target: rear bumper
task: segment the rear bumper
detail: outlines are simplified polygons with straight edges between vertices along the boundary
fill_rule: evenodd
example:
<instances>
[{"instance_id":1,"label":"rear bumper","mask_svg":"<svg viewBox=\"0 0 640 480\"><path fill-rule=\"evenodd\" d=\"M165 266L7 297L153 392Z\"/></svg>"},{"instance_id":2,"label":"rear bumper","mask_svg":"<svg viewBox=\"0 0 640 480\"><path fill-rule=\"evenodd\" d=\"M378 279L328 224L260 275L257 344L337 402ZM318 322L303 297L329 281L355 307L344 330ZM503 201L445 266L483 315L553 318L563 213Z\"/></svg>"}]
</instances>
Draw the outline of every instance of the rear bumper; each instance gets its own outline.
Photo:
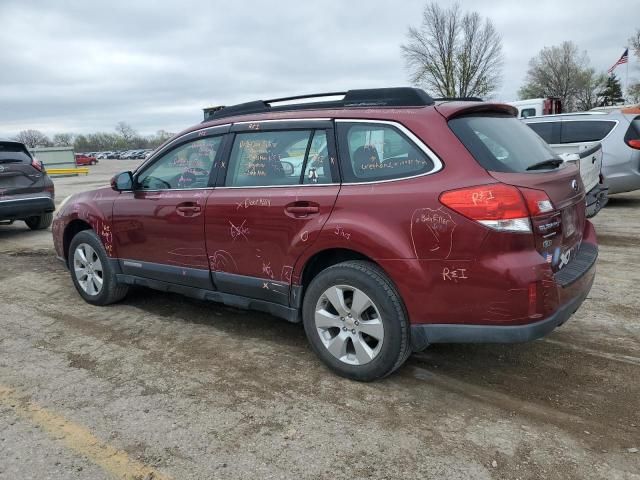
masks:
<instances>
[{"instance_id":1,"label":"rear bumper","mask_svg":"<svg viewBox=\"0 0 640 480\"><path fill-rule=\"evenodd\" d=\"M602 184L598 184L591 190L587 193L586 198L586 214L587 218L592 218L606 205L608 201L608 187Z\"/></svg>"},{"instance_id":2,"label":"rear bumper","mask_svg":"<svg viewBox=\"0 0 640 480\"><path fill-rule=\"evenodd\" d=\"M597 255L597 245L588 243L584 243L575 259L566 267L554 276L561 297L565 301L553 313L543 320L521 325L435 324L411 324L411 339L413 351L421 351L430 344L437 343L522 343L534 340L545 336L559 326L565 323L569 318L581 305L590 291L594 281Z\"/></svg>"},{"instance_id":3,"label":"rear bumper","mask_svg":"<svg viewBox=\"0 0 640 480\"><path fill-rule=\"evenodd\" d=\"M640 189L640 172L638 169L638 160L634 154L631 161L613 164L608 164L605 160L602 167L602 173L609 188L609 194L623 193Z\"/></svg>"},{"instance_id":4,"label":"rear bumper","mask_svg":"<svg viewBox=\"0 0 640 480\"><path fill-rule=\"evenodd\" d=\"M53 199L47 196L32 197L11 199L0 199L0 220L11 220L22 219L54 211L55 207Z\"/></svg>"}]
</instances>

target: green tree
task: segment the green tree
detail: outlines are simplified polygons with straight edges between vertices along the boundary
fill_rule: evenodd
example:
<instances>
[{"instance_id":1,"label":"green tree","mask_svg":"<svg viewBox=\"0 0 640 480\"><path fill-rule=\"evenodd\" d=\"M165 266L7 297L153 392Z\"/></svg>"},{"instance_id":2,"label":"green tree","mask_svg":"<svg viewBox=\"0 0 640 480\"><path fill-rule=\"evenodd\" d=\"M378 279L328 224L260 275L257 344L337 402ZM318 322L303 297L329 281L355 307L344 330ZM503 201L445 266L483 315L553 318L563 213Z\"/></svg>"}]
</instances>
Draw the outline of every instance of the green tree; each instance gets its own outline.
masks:
<instances>
[{"instance_id":1,"label":"green tree","mask_svg":"<svg viewBox=\"0 0 640 480\"><path fill-rule=\"evenodd\" d=\"M74 151L79 152L87 152L93 150L90 145L86 136L84 135L78 135L75 137L74 144Z\"/></svg>"},{"instance_id":2,"label":"green tree","mask_svg":"<svg viewBox=\"0 0 640 480\"><path fill-rule=\"evenodd\" d=\"M440 6L435 2L425 4L420 28L410 27L407 34L408 42L401 47L410 76L410 81L444 97L488 96L496 90L501 78L503 59L501 38L491 21L483 18L476 12L462 12L458 3L447 9Z\"/></svg>"},{"instance_id":3,"label":"green tree","mask_svg":"<svg viewBox=\"0 0 640 480\"><path fill-rule=\"evenodd\" d=\"M625 102L624 101L621 84L615 74L611 74L607 79L605 86L600 95L602 97L601 106L610 106Z\"/></svg>"},{"instance_id":4,"label":"green tree","mask_svg":"<svg viewBox=\"0 0 640 480\"><path fill-rule=\"evenodd\" d=\"M581 72L578 78L575 100L575 111L587 111L601 105L602 101L602 93L607 81L607 75L603 73L596 73L593 68L588 68Z\"/></svg>"},{"instance_id":5,"label":"green tree","mask_svg":"<svg viewBox=\"0 0 640 480\"><path fill-rule=\"evenodd\" d=\"M640 103L640 82L628 86L627 91L627 95L629 100L633 103Z\"/></svg>"}]
</instances>

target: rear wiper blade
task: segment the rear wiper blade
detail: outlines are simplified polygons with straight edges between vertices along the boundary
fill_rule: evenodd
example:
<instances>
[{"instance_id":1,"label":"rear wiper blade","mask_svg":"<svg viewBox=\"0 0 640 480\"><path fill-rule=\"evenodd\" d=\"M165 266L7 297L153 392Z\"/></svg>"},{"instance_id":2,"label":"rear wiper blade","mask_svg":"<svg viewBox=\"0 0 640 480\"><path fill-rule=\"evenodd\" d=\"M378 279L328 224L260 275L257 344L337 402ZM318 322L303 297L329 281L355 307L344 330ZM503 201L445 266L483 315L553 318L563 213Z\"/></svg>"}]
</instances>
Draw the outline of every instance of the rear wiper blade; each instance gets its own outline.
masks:
<instances>
[{"instance_id":1,"label":"rear wiper blade","mask_svg":"<svg viewBox=\"0 0 640 480\"><path fill-rule=\"evenodd\" d=\"M21 163L22 161L23 160L17 159L0 159L0 163Z\"/></svg>"},{"instance_id":2,"label":"rear wiper blade","mask_svg":"<svg viewBox=\"0 0 640 480\"><path fill-rule=\"evenodd\" d=\"M562 159L552 159L545 160L534 164L526 168L527 171L547 168L548 167L556 168L558 167L563 163L564 163Z\"/></svg>"}]
</instances>

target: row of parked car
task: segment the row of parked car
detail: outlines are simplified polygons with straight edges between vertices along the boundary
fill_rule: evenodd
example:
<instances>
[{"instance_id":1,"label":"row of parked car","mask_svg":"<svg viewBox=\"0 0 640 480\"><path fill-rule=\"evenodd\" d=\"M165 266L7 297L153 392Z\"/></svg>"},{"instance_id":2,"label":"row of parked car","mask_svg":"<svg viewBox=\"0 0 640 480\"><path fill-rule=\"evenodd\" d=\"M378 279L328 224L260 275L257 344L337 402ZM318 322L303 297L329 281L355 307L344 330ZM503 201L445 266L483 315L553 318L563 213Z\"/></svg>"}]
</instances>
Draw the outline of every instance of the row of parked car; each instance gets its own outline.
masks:
<instances>
[{"instance_id":1,"label":"row of parked car","mask_svg":"<svg viewBox=\"0 0 640 480\"><path fill-rule=\"evenodd\" d=\"M88 152L81 154L88 157L92 157L98 159L146 159L152 153L153 149L133 149L135 150L117 151Z\"/></svg>"}]
</instances>

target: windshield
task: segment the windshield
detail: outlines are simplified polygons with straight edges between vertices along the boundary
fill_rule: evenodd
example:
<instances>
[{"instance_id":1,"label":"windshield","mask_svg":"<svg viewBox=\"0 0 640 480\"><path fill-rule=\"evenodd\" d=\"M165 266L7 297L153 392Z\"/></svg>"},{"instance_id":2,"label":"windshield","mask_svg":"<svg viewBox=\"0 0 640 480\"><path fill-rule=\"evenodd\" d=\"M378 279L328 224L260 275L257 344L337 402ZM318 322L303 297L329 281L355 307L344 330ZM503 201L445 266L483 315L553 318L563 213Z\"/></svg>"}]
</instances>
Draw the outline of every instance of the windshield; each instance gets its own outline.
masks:
<instances>
[{"instance_id":1,"label":"windshield","mask_svg":"<svg viewBox=\"0 0 640 480\"><path fill-rule=\"evenodd\" d=\"M514 117L506 115L490 115L483 114L465 116L449 120L449 127L479 163L487 170L499 172L525 172L531 167L547 160L558 160L558 162L549 162L544 169L556 169L561 161L550 147L529 127Z\"/></svg>"}]
</instances>

